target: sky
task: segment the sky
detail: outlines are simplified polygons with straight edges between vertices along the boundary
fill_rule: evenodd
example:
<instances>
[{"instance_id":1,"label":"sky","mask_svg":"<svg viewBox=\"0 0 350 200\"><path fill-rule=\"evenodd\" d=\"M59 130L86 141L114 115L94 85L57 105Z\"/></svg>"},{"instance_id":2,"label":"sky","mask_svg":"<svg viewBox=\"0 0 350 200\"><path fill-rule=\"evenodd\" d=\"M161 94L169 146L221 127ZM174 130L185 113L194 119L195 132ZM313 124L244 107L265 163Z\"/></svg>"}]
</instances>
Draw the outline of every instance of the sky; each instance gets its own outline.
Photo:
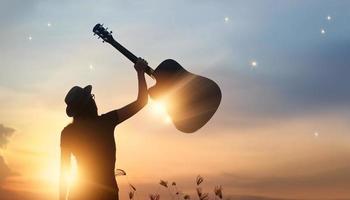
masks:
<instances>
[{"instance_id":1,"label":"sky","mask_svg":"<svg viewBox=\"0 0 350 200\"><path fill-rule=\"evenodd\" d=\"M215 185L222 185L225 198L236 199L350 199L350 125L350 78L350 25L350 2L345 0L310 0L302 1L282 0L240 0L221 1L207 0L178 1L158 0L142 1L110 0L100 1L80 0L70 1L0 0L0 124L0 199L55 199L57 195L60 151L59 143L61 130L73 120L65 115L64 98L70 87L92 85L100 115L131 102L137 97L137 78L132 63L112 47L93 36L92 29L96 23L103 23L112 30L114 38L136 55L145 58L153 68L166 59L173 58L189 71L213 79L220 87L223 95L221 104L215 115L203 128L192 134L181 133L170 123L166 121L166 113L158 110L155 102L151 102L139 113L116 128L117 159L116 168L126 170L127 176L117 177L121 198L126 199L129 191L128 182L136 186L138 198L146 199L150 193L160 193L162 199L170 199L165 189L158 184L160 179L176 182L181 192L191 194L195 200L195 179L199 174L204 178L203 189L211 195ZM148 85L153 86L154 80L147 79Z\"/></svg>"}]
</instances>

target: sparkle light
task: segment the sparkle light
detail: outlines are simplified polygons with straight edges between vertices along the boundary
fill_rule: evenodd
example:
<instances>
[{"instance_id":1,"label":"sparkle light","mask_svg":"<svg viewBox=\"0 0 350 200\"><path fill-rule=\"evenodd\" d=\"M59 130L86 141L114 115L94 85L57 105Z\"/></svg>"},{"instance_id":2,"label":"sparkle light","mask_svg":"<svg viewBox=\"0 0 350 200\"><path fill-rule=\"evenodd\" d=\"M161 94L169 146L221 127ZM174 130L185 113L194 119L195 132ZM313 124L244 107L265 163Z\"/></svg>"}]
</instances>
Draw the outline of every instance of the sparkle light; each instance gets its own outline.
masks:
<instances>
[{"instance_id":1,"label":"sparkle light","mask_svg":"<svg viewBox=\"0 0 350 200\"><path fill-rule=\"evenodd\" d=\"M29 40L31 41L32 40L32 36L29 36L28 39Z\"/></svg>"},{"instance_id":2,"label":"sparkle light","mask_svg":"<svg viewBox=\"0 0 350 200\"><path fill-rule=\"evenodd\" d=\"M319 133L318 132L314 132L314 136L317 137L319 136Z\"/></svg>"},{"instance_id":3,"label":"sparkle light","mask_svg":"<svg viewBox=\"0 0 350 200\"><path fill-rule=\"evenodd\" d=\"M325 34L326 33L325 29L321 29L321 34Z\"/></svg>"},{"instance_id":4,"label":"sparkle light","mask_svg":"<svg viewBox=\"0 0 350 200\"><path fill-rule=\"evenodd\" d=\"M329 15L327 17L328 22L329 21L333 18Z\"/></svg>"},{"instance_id":5,"label":"sparkle light","mask_svg":"<svg viewBox=\"0 0 350 200\"><path fill-rule=\"evenodd\" d=\"M94 66L91 64L90 63L89 68L91 71L94 70Z\"/></svg>"},{"instance_id":6,"label":"sparkle light","mask_svg":"<svg viewBox=\"0 0 350 200\"><path fill-rule=\"evenodd\" d=\"M257 61L253 61L250 63L251 67L252 70L256 69L258 64Z\"/></svg>"},{"instance_id":7,"label":"sparkle light","mask_svg":"<svg viewBox=\"0 0 350 200\"><path fill-rule=\"evenodd\" d=\"M226 22L230 21L229 20L229 17L225 17L224 20Z\"/></svg>"},{"instance_id":8,"label":"sparkle light","mask_svg":"<svg viewBox=\"0 0 350 200\"><path fill-rule=\"evenodd\" d=\"M51 27L52 24L49 22L47 24L48 27Z\"/></svg>"}]
</instances>

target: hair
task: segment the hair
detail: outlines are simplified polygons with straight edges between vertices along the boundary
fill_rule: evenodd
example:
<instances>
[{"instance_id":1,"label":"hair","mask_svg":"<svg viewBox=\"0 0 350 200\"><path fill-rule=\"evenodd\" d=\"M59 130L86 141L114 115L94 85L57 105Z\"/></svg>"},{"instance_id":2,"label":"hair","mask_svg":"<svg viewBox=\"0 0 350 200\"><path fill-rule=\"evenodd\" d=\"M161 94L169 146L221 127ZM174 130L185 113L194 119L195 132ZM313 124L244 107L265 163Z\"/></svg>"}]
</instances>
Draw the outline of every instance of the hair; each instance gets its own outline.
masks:
<instances>
[{"instance_id":1,"label":"hair","mask_svg":"<svg viewBox=\"0 0 350 200\"><path fill-rule=\"evenodd\" d=\"M77 120L84 119L94 118L98 116L98 111L96 103L94 99L92 98L88 98L88 100L82 104L79 110L73 117L73 122Z\"/></svg>"}]
</instances>

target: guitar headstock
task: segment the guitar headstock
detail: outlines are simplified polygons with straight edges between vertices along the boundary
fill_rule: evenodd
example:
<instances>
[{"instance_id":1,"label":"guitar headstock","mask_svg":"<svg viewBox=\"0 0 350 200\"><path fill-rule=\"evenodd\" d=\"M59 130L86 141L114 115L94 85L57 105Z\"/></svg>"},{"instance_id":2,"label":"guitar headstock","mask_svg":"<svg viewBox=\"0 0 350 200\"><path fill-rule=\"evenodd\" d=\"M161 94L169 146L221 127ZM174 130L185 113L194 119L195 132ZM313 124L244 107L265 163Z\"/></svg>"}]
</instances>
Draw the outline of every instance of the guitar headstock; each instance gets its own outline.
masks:
<instances>
[{"instance_id":1,"label":"guitar headstock","mask_svg":"<svg viewBox=\"0 0 350 200\"><path fill-rule=\"evenodd\" d=\"M114 39L112 35L112 31L108 31L107 28L104 27L103 24L96 24L93 29L94 35L96 35L100 36L98 37L103 39L103 42L107 42L109 43L113 41Z\"/></svg>"}]
</instances>

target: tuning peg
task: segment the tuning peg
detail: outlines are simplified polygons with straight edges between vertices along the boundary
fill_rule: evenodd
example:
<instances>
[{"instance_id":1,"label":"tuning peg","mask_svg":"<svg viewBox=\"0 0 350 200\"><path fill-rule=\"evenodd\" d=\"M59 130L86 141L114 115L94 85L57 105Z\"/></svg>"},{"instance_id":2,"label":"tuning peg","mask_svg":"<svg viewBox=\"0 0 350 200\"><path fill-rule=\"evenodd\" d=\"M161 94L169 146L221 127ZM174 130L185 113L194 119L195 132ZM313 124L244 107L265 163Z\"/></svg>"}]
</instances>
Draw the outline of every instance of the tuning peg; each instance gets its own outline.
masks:
<instances>
[{"instance_id":1,"label":"tuning peg","mask_svg":"<svg viewBox=\"0 0 350 200\"><path fill-rule=\"evenodd\" d=\"M110 31L110 35L111 34L114 32Z\"/></svg>"},{"instance_id":2,"label":"tuning peg","mask_svg":"<svg viewBox=\"0 0 350 200\"><path fill-rule=\"evenodd\" d=\"M105 43L104 39L102 42Z\"/></svg>"},{"instance_id":3,"label":"tuning peg","mask_svg":"<svg viewBox=\"0 0 350 200\"><path fill-rule=\"evenodd\" d=\"M95 36L96 34L97 33L92 34Z\"/></svg>"}]
</instances>

